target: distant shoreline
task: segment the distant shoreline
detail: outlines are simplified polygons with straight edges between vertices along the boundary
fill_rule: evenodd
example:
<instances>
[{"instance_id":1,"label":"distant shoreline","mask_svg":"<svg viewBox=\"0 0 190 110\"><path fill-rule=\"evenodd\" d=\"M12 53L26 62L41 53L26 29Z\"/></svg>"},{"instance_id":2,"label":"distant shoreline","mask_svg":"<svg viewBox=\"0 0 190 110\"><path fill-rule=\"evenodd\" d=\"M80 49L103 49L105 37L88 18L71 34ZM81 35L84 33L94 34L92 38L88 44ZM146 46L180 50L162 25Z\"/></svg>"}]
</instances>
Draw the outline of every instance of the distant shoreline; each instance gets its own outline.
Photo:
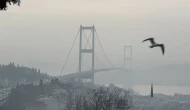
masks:
<instances>
[{"instance_id":1,"label":"distant shoreline","mask_svg":"<svg viewBox=\"0 0 190 110\"><path fill-rule=\"evenodd\" d=\"M168 95L172 95L172 96L176 93L182 94L185 95L189 95L190 93L190 86L177 86L161 85L154 85L154 93ZM135 85L131 87L133 88L132 89L141 95L149 95L150 93L150 87L151 89L150 85Z\"/></svg>"}]
</instances>

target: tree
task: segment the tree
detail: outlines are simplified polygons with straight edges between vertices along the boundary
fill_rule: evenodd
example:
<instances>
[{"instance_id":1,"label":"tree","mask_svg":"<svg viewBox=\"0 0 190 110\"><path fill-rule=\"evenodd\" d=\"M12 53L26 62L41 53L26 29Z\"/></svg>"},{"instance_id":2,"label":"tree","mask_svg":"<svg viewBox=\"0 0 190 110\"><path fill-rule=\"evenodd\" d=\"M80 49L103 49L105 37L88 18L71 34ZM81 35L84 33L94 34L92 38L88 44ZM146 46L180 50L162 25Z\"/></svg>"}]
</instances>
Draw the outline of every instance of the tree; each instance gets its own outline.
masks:
<instances>
[{"instance_id":1,"label":"tree","mask_svg":"<svg viewBox=\"0 0 190 110\"><path fill-rule=\"evenodd\" d=\"M84 91L80 91L77 93L73 93L73 95L70 95L70 99L66 106L67 107L66 110L130 110L128 109L132 108L132 100L131 96L130 96L128 91L117 87L111 87L107 88L105 87L101 87L95 90L90 92Z\"/></svg>"},{"instance_id":2,"label":"tree","mask_svg":"<svg viewBox=\"0 0 190 110\"><path fill-rule=\"evenodd\" d=\"M33 102L35 102L41 94L40 91L39 87L34 85L33 84L32 82L31 84L21 85L17 85L16 88L12 88L11 92L3 108L3 110L25 110L25 104Z\"/></svg>"},{"instance_id":3,"label":"tree","mask_svg":"<svg viewBox=\"0 0 190 110\"><path fill-rule=\"evenodd\" d=\"M40 80L39 85L40 94L44 94L44 87L43 80Z\"/></svg>"},{"instance_id":4,"label":"tree","mask_svg":"<svg viewBox=\"0 0 190 110\"><path fill-rule=\"evenodd\" d=\"M0 10L7 10L8 7L7 4L11 5L11 4L15 5L16 3L19 7L21 2L20 0L0 0Z\"/></svg>"},{"instance_id":5,"label":"tree","mask_svg":"<svg viewBox=\"0 0 190 110\"><path fill-rule=\"evenodd\" d=\"M5 65L0 66L0 80L4 81L6 79L12 82L21 82L26 81L28 82L37 81L41 79L47 79L50 77L46 74L41 73L43 72L37 71L37 69L31 68L26 67L22 66L15 65L14 63L9 63L11 64Z\"/></svg>"},{"instance_id":6,"label":"tree","mask_svg":"<svg viewBox=\"0 0 190 110\"><path fill-rule=\"evenodd\" d=\"M0 85L0 89L4 87L1 82Z\"/></svg>"},{"instance_id":7,"label":"tree","mask_svg":"<svg viewBox=\"0 0 190 110\"><path fill-rule=\"evenodd\" d=\"M61 84L59 80L57 79L59 78L55 78L51 79L51 86L52 88L56 88L60 86Z\"/></svg>"}]
</instances>

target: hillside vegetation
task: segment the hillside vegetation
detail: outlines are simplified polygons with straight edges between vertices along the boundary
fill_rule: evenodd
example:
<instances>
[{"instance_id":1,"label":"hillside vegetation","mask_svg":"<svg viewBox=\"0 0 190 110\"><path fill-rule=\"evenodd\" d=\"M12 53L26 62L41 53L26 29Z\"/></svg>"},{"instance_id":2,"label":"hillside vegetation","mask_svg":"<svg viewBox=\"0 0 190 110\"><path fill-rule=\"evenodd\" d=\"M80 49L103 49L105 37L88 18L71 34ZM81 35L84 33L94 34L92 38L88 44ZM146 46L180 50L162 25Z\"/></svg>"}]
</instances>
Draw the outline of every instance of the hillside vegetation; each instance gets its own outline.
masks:
<instances>
[{"instance_id":1,"label":"hillside vegetation","mask_svg":"<svg viewBox=\"0 0 190 110\"><path fill-rule=\"evenodd\" d=\"M16 81L16 82L23 81L29 82L32 81L36 81L42 79L46 79L50 77L45 73L43 73L39 70L41 69L30 68L22 66L17 65L16 67L14 63L11 63L7 65L0 65L0 80L3 81L1 80Z\"/></svg>"}]
</instances>

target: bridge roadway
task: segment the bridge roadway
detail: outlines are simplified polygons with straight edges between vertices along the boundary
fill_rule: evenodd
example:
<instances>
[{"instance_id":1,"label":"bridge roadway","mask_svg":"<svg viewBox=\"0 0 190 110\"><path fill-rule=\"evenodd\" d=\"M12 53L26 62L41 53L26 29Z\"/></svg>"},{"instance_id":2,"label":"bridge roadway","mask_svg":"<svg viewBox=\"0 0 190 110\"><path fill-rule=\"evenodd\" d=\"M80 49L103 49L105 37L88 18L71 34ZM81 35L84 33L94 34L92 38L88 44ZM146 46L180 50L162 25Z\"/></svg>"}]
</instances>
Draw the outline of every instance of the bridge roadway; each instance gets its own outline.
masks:
<instances>
[{"instance_id":1,"label":"bridge roadway","mask_svg":"<svg viewBox=\"0 0 190 110\"><path fill-rule=\"evenodd\" d=\"M103 72L103 71L118 70L126 70L123 68L109 68L107 69L100 69L90 70L78 72L65 75L61 76L61 79L64 80L71 79L80 78L89 79L87 78L91 79L92 75L94 75L94 73Z\"/></svg>"}]
</instances>

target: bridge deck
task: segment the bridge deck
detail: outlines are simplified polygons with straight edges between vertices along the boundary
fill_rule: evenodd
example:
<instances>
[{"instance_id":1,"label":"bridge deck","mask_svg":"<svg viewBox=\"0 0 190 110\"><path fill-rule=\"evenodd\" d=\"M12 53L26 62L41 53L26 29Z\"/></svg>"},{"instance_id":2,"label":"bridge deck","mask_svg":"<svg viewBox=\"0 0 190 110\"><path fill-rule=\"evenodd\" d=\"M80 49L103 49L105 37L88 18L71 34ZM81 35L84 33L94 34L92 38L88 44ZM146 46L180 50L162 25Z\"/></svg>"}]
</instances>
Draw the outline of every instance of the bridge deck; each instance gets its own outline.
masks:
<instances>
[{"instance_id":1,"label":"bridge deck","mask_svg":"<svg viewBox=\"0 0 190 110\"><path fill-rule=\"evenodd\" d=\"M108 69L100 69L90 70L79 72L69 74L65 75L62 76L61 79L66 79L79 78L83 78L90 77L92 74L105 71L116 70L126 70L122 68L110 68Z\"/></svg>"}]
</instances>

